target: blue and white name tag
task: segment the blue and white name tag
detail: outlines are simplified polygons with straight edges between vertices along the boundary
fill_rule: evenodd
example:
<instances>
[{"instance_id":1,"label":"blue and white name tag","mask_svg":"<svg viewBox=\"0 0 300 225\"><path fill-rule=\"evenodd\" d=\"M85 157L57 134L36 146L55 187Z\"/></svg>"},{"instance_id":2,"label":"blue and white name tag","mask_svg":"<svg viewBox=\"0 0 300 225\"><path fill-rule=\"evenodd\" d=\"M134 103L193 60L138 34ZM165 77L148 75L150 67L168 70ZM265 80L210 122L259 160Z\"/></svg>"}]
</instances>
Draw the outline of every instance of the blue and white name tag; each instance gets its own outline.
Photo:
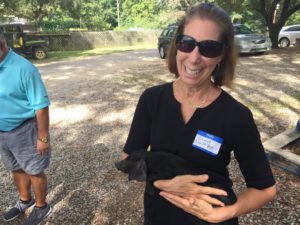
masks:
<instances>
[{"instance_id":1,"label":"blue and white name tag","mask_svg":"<svg viewBox=\"0 0 300 225\"><path fill-rule=\"evenodd\" d=\"M192 146L208 153L214 156L217 155L220 149L223 142L223 139L221 138L208 133L201 130L200 129L197 133L193 143Z\"/></svg>"}]
</instances>

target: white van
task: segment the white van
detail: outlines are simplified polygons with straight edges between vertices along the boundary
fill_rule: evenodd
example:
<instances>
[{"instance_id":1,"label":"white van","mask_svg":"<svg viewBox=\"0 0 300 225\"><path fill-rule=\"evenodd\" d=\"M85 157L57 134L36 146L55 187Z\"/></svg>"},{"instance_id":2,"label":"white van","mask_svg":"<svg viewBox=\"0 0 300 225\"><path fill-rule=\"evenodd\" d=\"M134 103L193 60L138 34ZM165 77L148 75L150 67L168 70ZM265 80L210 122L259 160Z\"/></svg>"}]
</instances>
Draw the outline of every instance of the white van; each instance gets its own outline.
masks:
<instances>
[{"instance_id":1,"label":"white van","mask_svg":"<svg viewBox=\"0 0 300 225\"><path fill-rule=\"evenodd\" d=\"M295 24L297 25L285 26L283 27L280 32L278 37L278 41L279 47L288 47L291 45L295 45L296 43L296 39L299 38L300 40L300 24Z\"/></svg>"}]
</instances>

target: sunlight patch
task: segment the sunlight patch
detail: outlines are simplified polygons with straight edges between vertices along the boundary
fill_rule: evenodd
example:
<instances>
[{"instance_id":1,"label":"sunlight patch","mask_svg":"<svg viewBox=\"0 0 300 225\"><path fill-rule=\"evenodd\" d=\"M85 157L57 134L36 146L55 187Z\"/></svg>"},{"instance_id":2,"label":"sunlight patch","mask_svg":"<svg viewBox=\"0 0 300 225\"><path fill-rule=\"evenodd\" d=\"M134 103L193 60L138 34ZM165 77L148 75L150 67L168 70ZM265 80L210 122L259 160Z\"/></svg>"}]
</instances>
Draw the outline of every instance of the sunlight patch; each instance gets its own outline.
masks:
<instances>
[{"instance_id":1,"label":"sunlight patch","mask_svg":"<svg viewBox=\"0 0 300 225\"><path fill-rule=\"evenodd\" d=\"M71 123L80 122L89 118L91 114L91 110L88 106L84 105L71 105L73 106L61 107L55 107L51 108L51 115L50 115L52 123L60 123L62 122L67 123Z\"/></svg>"}]
</instances>

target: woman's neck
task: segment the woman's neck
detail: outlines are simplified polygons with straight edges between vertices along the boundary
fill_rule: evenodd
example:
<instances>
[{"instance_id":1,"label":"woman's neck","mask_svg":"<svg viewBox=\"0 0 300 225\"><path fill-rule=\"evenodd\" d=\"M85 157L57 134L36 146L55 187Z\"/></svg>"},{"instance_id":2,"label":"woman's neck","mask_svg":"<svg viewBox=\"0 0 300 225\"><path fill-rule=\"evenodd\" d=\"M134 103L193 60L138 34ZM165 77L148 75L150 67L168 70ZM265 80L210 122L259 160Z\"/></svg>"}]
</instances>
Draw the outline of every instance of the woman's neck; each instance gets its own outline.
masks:
<instances>
[{"instance_id":1,"label":"woman's neck","mask_svg":"<svg viewBox=\"0 0 300 225\"><path fill-rule=\"evenodd\" d=\"M196 95L201 96L205 95L208 91L212 89L214 85L211 81L207 81L207 82L197 86L190 86L186 84L179 78L178 77L177 81L181 90L187 95L185 96L187 96L191 97Z\"/></svg>"},{"instance_id":2,"label":"woman's neck","mask_svg":"<svg viewBox=\"0 0 300 225\"><path fill-rule=\"evenodd\" d=\"M177 91L178 97L180 99L182 103L185 102L194 108L202 108L208 105L211 101L214 96L214 95L216 88L214 84L210 81L207 82L201 85L192 87L187 85L186 85L180 78L176 80L178 93Z\"/></svg>"}]
</instances>

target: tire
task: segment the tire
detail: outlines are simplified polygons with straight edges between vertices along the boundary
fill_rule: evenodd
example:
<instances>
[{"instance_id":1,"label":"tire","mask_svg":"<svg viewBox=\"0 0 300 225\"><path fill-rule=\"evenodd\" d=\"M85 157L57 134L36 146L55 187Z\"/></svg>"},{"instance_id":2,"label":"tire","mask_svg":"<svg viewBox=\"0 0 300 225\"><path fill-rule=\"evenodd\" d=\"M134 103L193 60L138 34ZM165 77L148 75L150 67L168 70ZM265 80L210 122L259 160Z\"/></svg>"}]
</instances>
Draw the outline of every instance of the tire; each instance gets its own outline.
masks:
<instances>
[{"instance_id":1,"label":"tire","mask_svg":"<svg viewBox=\"0 0 300 225\"><path fill-rule=\"evenodd\" d=\"M166 52L164 47L162 46L160 46L159 49L159 54L161 59L165 59L166 57Z\"/></svg>"},{"instance_id":2,"label":"tire","mask_svg":"<svg viewBox=\"0 0 300 225\"><path fill-rule=\"evenodd\" d=\"M41 60L47 58L47 53L45 49L41 48L35 48L33 52L33 58L38 59L36 60Z\"/></svg>"},{"instance_id":3,"label":"tire","mask_svg":"<svg viewBox=\"0 0 300 225\"><path fill-rule=\"evenodd\" d=\"M280 39L279 43L279 47L283 48L288 47L289 47L290 43L289 39L287 38L284 38Z\"/></svg>"}]
</instances>

